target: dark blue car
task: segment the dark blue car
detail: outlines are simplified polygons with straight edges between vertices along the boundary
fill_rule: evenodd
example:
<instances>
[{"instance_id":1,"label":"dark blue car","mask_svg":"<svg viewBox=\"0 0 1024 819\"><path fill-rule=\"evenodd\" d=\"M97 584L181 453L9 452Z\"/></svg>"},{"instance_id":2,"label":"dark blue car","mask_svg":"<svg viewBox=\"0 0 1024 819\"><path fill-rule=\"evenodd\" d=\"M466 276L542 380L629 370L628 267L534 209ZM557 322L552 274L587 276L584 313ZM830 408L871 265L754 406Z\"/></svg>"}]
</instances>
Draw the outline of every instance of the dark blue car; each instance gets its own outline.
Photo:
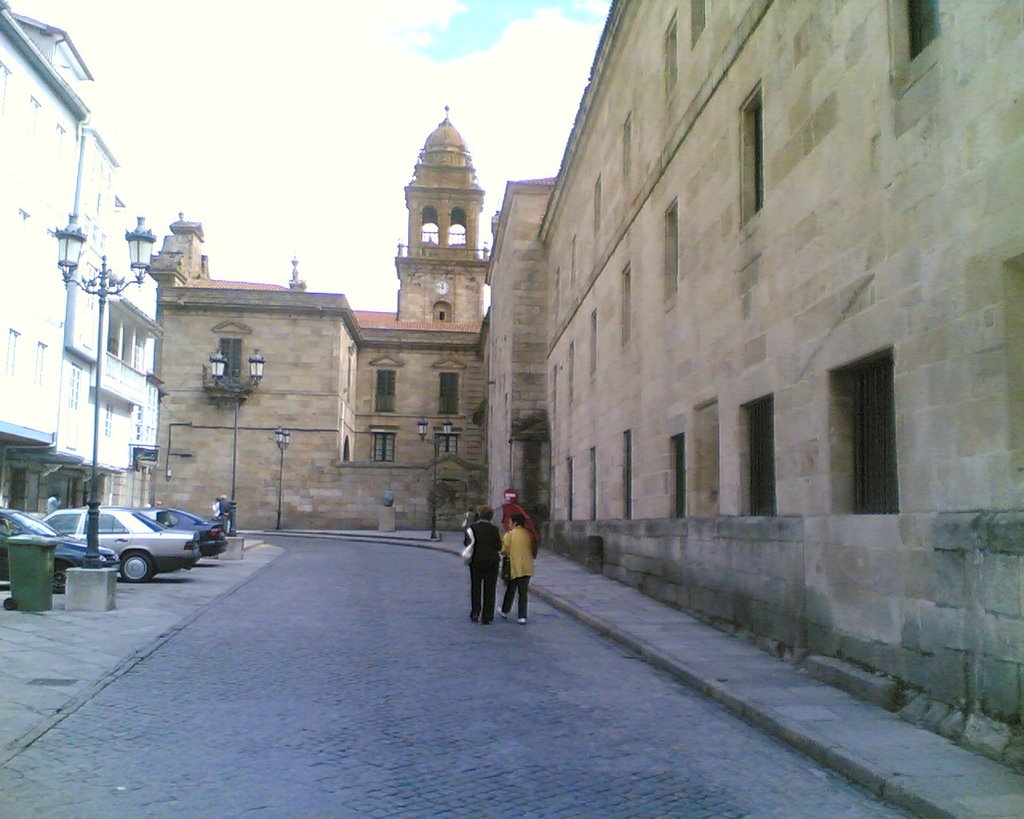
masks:
<instances>
[{"instance_id":1,"label":"dark blue car","mask_svg":"<svg viewBox=\"0 0 1024 819\"><path fill-rule=\"evenodd\" d=\"M9 568L6 539L15 535L32 535L57 539L58 543L54 553L54 576L53 589L54 593L64 593L66 585L66 570L70 568L82 566L87 546L84 541L59 534L48 524L29 514L15 510L0 509L0 580L9 580ZM106 547L100 547L100 554L104 568L116 568L120 565L116 553Z\"/></svg>"}]
</instances>

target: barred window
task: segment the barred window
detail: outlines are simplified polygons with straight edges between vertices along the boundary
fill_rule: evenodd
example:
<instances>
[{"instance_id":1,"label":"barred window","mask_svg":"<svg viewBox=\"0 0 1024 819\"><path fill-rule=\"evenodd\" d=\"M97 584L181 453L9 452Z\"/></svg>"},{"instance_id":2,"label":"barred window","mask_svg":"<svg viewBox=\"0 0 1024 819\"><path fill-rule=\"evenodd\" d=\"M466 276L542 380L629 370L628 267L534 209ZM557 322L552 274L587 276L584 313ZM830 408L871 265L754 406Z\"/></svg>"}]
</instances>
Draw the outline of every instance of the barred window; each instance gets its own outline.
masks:
<instances>
[{"instance_id":1,"label":"barred window","mask_svg":"<svg viewBox=\"0 0 1024 819\"><path fill-rule=\"evenodd\" d=\"M440 373L439 378L439 413L444 414L458 414L459 410L459 377L458 373Z\"/></svg>"},{"instance_id":2,"label":"barred window","mask_svg":"<svg viewBox=\"0 0 1024 819\"><path fill-rule=\"evenodd\" d=\"M761 90L759 85L745 102L742 111L741 180L741 221L746 222L763 208L765 196L764 165L763 107Z\"/></svg>"},{"instance_id":3,"label":"barred window","mask_svg":"<svg viewBox=\"0 0 1024 819\"><path fill-rule=\"evenodd\" d=\"M745 405L748 431L748 468L747 473L749 492L749 514L761 516L771 516L776 514L774 447L773 397L769 395Z\"/></svg>"},{"instance_id":4,"label":"barred window","mask_svg":"<svg viewBox=\"0 0 1024 819\"><path fill-rule=\"evenodd\" d=\"M626 519L632 519L633 470L633 461L632 430L624 430L623 435L623 516Z\"/></svg>"},{"instance_id":5,"label":"barred window","mask_svg":"<svg viewBox=\"0 0 1024 819\"><path fill-rule=\"evenodd\" d=\"M674 479L674 507L673 512L675 517L686 517L686 473L685 434L677 434L671 438L671 444Z\"/></svg>"},{"instance_id":6,"label":"barred window","mask_svg":"<svg viewBox=\"0 0 1024 819\"><path fill-rule=\"evenodd\" d=\"M378 370L376 374L375 407L375 412L395 412L396 385L396 371L392 370Z\"/></svg>"}]
</instances>

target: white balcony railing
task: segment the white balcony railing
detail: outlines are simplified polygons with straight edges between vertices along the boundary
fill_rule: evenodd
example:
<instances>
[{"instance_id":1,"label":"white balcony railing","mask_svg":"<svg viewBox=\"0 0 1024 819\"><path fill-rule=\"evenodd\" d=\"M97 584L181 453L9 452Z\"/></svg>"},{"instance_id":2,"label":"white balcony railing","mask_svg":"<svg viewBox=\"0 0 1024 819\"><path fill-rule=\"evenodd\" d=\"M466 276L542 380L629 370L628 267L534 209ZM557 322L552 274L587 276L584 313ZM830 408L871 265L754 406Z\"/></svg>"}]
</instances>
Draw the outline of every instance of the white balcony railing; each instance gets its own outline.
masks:
<instances>
[{"instance_id":1,"label":"white balcony railing","mask_svg":"<svg viewBox=\"0 0 1024 819\"><path fill-rule=\"evenodd\" d=\"M107 353L104 362L103 387L138 405L145 405L147 381L145 375L126 364L117 357Z\"/></svg>"}]
</instances>

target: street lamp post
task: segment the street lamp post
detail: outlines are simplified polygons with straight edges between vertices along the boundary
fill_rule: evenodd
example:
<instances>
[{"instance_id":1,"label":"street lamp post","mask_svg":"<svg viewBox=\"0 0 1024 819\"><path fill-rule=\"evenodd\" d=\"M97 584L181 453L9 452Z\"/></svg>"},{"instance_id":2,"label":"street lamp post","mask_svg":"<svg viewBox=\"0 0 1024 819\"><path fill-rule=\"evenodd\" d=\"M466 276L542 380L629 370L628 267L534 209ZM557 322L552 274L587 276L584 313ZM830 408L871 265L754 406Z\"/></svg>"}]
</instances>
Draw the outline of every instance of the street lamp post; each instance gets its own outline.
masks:
<instances>
[{"instance_id":1,"label":"street lamp post","mask_svg":"<svg viewBox=\"0 0 1024 819\"><path fill-rule=\"evenodd\" d=\"M78 268L86 237L77 223L77 215L71 214L67 228L54 230L54 234L58 240L58 265L61 269L65 285L76 284L83 292L99 297L97 330L92 460L87 519L87 547L83 564L83 568L102 568L99 550L98 448L100 421L100 397L103 369L103 360L106 353L104 315L108 297L123 293L131 284L143 284L149 270L155 236L146 228L142 217L138 217L137 227L132 231L126 231L125 238L129 245L130 265L135 274L134 280L119 278L108 268L106 256L101 256L101 268L93 278L83 279L78 274Z\"/></svg>"},{"instance_id":2,"label":"street lamp post","mask_svg":"<svg viewBox=\"0 0 1024 819\"><path fill-rule=\"evenodd\" d=\"M279 472L279 483L276 527L277 531L281 529L282 515L283 472L283 468L285 451L290 443L290 431L279 426L275 431L276 443L280 451Z\"/></svg>"},{"instance_id":3,"label":"street lamp post","mask_svg":"<svg viewBox=\"0 0 1024 819\"><path fill-rule=\"evenodd\" d=\"M432 486L430 507L431 515L431 529L430 540L438 540L437 523L437 484L438 444L440 436L435 433L433 440ZM421 439L425 441L429 422L423 416L417 423L418 434ZM450 418L446 418L442 425L443 434L446 440L451 436L453 427Z\"/></svg>"},{"instance_id":4,"label":"street lamp post","mask_svg":"<svg viewBox=\"0 0 1024 819\"><path fill-rule=\"evenodd\" d=\"M249 384L244 383L236 373L226 374L227 360L222 350L218 349L210 356L211 372L216 385L232 395L234 403L230 511L228 536L237 536L237 501L236 497L237 475L238 414L243 395L252 387L257 386L263 378L265 361L257 349L248 359L249 369Z\"/></svg>"}]
</instances>

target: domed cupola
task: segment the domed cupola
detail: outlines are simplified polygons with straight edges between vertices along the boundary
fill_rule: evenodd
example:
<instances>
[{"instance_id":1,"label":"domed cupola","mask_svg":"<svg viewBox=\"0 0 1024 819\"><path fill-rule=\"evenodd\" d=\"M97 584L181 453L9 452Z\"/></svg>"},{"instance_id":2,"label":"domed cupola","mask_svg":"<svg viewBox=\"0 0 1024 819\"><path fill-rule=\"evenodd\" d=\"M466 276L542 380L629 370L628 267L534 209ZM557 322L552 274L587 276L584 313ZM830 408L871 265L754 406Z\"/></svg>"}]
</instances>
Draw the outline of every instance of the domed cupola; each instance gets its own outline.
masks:
<instances>
[{"instance_id":1,"label":"domed cupola","mask_svg":"<svg viewBox=\"0 0 1024 819\"><path fill-rule=\"evenodd\" d=\"M476 187L476 177L470 153L462 137L451 123L446 105L445 117L428 137L420 154L414 170L413 183L437 187Z\"/></svg>"}]
</instances>

